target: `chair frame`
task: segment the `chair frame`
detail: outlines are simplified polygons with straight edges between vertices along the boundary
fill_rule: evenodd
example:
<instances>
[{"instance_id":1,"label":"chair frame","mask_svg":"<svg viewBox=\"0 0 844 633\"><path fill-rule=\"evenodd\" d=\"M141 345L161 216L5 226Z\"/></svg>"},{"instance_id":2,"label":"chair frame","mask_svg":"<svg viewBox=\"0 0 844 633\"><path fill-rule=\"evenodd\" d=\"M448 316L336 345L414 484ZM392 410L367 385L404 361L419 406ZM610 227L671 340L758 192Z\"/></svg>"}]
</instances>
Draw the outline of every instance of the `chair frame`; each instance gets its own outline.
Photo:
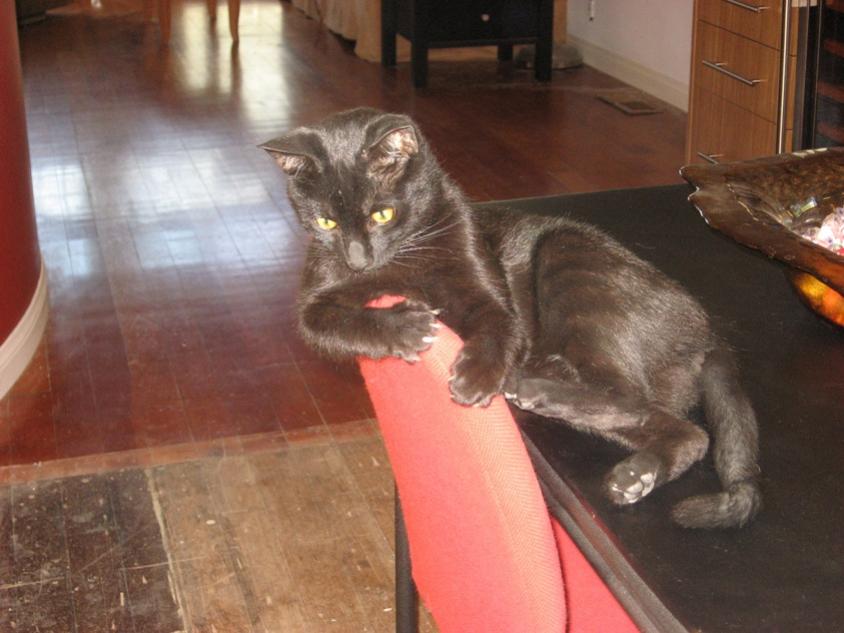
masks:
<instances>
[{"instance_id":1,"label":"chair frame","mask_svg":"<svg viewBox=\"0 0 844 633\"><path fill-rule=\"evenodd\" d=\"M419 626L419 595L414 581L412 577L412 568L409 543L398 491L396 487L395 492L395 591L396 614L395 612L396 633L417 633Z\"/></svg>"}]
</instances>

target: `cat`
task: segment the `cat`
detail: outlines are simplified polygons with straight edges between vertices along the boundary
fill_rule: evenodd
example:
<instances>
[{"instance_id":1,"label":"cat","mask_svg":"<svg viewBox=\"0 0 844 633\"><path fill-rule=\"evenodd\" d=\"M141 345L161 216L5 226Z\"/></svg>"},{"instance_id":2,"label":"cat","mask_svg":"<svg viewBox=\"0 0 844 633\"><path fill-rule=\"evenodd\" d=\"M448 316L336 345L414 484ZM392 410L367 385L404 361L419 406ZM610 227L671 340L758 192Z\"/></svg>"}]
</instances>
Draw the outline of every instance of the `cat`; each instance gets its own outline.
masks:
<instances>
[{"instance_id":1,"label":"cat","mask_svg":"<svg viewBox=\"0 0 844 633\"><path fill-rule=\"evenodd\" d=\"M682 287L597 228L565 217L539 217L502 208L478 210L470 206L460 188L441 168L416 123L405 115L360 108L332 115L320 123L298 128L263 145L287 175L288 198L303 227L312 234L297 302L299 330L306 343L332 358L396 356L413 363L435 338L438 319L459 334L465 343L452 369L449 387L453 400L463 405L485 406L501 392L517 407L561 421L624 446L633 453L606 474L605 491L614 504L635 504L655 488L679 476L708 452L709 434L684 416L700 399L714 437L714 461L724 492L688 498L673 508L672 517L680 526L698 528L741 527L760 509L757 425L753 409L739 386L737 366L730 349L713 334L703 308ZM389 309L366 308L370 301L384 294L405 296L405 300Z\"/></svg>"}]
</instances>

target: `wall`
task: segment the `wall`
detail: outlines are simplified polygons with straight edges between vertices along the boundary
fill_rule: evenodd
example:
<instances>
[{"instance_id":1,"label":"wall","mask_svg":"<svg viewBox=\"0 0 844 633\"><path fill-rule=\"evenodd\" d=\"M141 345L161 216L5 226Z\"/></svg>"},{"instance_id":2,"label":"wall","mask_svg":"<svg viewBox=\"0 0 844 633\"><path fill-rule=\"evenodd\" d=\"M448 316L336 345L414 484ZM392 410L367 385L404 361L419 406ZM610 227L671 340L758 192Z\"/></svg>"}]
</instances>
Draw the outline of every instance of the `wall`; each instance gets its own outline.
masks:
<instances>
[{"instance_id":1,"label":"wall","mask_svg":"<svg viewBox=\"0 0 844 633\"><path fill-rule=\"evenodd\" d=\"M568 25L569 41L578 47L586 63L685 110L688 106L688 92L691 56L693 0L591 0L595 8L595 20L589 21L589 0L568 0Z\"/></svg>"},{"instance_id":2,"label":"wall","mask_svg":"<svg viewBox=\"0 0 844 633\"><path fill-rule=\"evenodd\" d=\"M0 398L29 361L43 330L43 324L46 317L46 294L41 276L41 262L36 229L18 44L14 2L0 1L0 115L0 138L2 142L3 159L0 171Z\"/></svg>"}]
</instances>

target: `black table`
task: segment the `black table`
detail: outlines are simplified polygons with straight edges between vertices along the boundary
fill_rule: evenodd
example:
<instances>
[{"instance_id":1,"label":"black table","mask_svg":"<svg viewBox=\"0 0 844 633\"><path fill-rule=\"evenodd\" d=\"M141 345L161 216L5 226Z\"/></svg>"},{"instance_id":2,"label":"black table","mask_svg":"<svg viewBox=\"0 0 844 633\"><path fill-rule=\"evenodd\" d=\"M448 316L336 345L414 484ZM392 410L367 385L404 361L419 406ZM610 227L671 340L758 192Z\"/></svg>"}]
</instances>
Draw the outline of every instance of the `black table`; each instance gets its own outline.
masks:
<instances>
[{"instance_id":1,"label":"black table","mask_svg":"<svg viewBox=\"0 0 844 633\"><path fill-rule=\"evenodd\" d=\"M464 0L457 2L440 2L429 0L383 0L381 15L382 45L382 65L396 66L396 35L401 35L410 41L413 82L415 87L423 87L427 84L428 50L432 48L443 48L497 45L499 61L512 60L514 44L535 43L534 67L536 79L550 82L552 67L554 0Z\"/></svg>"},{"instance_id":2,"label":"black table","mask_svg":"<svg viewBox=\"0 0 844 633\"><path fill-rule=\"evenodd\" d=\"M825 323L800 304L777 264L710 229L687 199L689 186L673 186L510 201L506 205L536 214L566 214L595 223L687 287L709 311L717 329L738 352L744 385L755 407L760 425L764 509L753 523L739 531L688 531L671 524L668 511L679 499L720 488L709 457L679 479L632 506L619 508L608 502L601 492L602 477L625 453L603 441L575 432L559 423L519 411L517 415L550 507L643 631L844 632L844 330Z\"/></svg>"}]
</instances>

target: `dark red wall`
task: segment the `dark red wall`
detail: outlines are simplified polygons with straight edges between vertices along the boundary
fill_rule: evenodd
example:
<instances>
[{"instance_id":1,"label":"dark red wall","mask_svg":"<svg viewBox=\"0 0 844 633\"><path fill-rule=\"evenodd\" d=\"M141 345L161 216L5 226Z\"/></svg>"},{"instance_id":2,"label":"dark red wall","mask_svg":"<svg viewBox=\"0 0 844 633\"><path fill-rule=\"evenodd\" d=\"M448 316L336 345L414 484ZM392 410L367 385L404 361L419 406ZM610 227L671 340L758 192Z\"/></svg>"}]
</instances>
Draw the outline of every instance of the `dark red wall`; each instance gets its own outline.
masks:
<instances>
[{"instance_id":1,"label":"dark red wall","mask_svg":"<svg viewBox=\"0 0 844 633\"><path fill-rule=\"evenodd\" d=\"M0 345L4 342L18 323L29 304L35 291L40 271L40 257L36 230L24 107L17 29L15 15L15 3L10 0L0 0L0 154L0 259Z\"/></svg>"}]
</instances>

